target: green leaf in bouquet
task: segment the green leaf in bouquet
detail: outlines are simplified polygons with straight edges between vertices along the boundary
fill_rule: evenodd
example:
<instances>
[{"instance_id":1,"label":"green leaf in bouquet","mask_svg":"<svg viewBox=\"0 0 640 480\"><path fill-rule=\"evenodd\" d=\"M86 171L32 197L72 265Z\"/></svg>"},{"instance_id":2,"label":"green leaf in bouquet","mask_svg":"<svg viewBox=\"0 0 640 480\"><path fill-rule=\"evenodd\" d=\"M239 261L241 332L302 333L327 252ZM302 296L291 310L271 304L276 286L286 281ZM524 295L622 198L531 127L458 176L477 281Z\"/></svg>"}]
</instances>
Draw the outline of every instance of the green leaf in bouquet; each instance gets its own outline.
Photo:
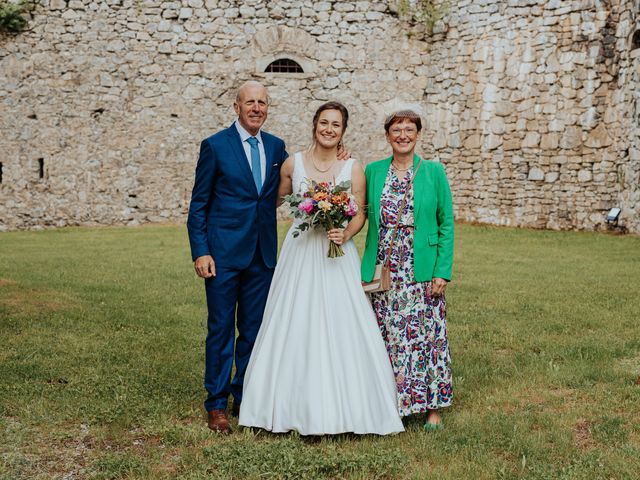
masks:
<instances>
[{"instance_id":1,"label":"green leaf in bouquet","mask_svg":"<svg viewBox=\"0 0 640 480\"><path fill-rule=\"evenodd\" d=\"M336 185L333 189L333 193L339 193L348 191L351 187L351 181L344 181Z\"/></svg>"},{"instance_id":2,"label":"green leaf in bouquet","mask_svg":"<svg viewBox=\"0 0 640 480\"><path fill-rule=\"evenodd\" d=\"M302 200L297 194L292 194L283 196L284 201L292 206L296 206L300 204Z\"/></svg>"}]
</instances>

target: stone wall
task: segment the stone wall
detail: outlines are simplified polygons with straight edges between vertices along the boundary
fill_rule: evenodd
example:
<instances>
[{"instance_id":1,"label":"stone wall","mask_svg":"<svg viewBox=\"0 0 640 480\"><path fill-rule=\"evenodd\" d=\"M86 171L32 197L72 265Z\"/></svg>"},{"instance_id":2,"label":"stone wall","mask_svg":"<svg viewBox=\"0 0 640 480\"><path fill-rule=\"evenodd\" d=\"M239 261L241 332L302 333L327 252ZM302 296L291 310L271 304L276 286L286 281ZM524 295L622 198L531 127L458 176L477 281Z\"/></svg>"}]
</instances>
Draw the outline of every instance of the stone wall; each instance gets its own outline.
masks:
<instances>
[{"instance_id":1,"label":"stone wall","mask_svg":"<svg viewBox=\"0 0 640 480\"><path fill-rule=\"evenodd\" d=\"M636 1L607 1L513 0L509 1L459 2L435 37L425 101L430 124L428 145L448 166L449 175L456 191L457 216L464 219L497 224L559 229L604 229L606 211L615 206L622 207L621 223L634 232L640 232L639 145L639 50L630 47L640 7Z\"/></svg>"},{"instance_id":2,"label":"stone wall","mask_svg":"<svg viewBox=\"0 0 640 480\"><path fill-rule=\"evenodd\" d=\"M286 139L290 153L304 147L310 139L310 119L315 108L328 99L342 100L352 113L346 140L355 156L366 162L388 155L382 124L386 112L410 105L423 111L426 122L421 149L444 162L453 188L457 218L497 224L566 229L603 229L604 214L612 205L624 208L620 222L633 232L640 232L640 146L639 49L631 49L638 16L638 0L450 0L451 8L431 39L424 39L419 30L398 19L386 2L363 1L71 0L45 0L31 22L31 30L17 36L0 36L0 230L52 226L183 221L187 210L199 140L234 121L232 104L238 85L254 77L268 85L273 102L265 129ZM264 73L267 64L283 57L300 63L305 73Z\"/></svg>"}]
</instances>

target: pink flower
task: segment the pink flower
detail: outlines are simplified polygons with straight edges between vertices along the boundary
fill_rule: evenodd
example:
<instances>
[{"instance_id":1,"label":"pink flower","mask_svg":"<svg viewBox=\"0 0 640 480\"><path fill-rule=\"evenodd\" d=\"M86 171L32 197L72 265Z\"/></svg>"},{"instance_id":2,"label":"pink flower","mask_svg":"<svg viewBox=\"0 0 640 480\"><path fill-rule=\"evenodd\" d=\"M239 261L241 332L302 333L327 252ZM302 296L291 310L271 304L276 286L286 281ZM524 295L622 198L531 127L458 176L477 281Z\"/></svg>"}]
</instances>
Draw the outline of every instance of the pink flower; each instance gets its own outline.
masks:
<instances>
[{"instance_id":1,"label":"pink flower","mask_svg":"<svg viewBox=\"0 0 640 480\"><path fill-rule=\"evenodd\" d=\"M345 213L347 216L352 217L356 215L358 211L358 206L356 202L352 199L350 199L350 200L347 206L346 205Z\"/></svg>"},{"instance_id":2,"label":"pink flower","mask_svg":"<svg viewBox=\"0 0 640 480\"><path fill-rule=\"evenodd\" d=\"M312 199L310 198L305 198L298 206L299 211L304 211L305 213L310 214L314 207L314 203Z\"/></svg>"}]
</instances>

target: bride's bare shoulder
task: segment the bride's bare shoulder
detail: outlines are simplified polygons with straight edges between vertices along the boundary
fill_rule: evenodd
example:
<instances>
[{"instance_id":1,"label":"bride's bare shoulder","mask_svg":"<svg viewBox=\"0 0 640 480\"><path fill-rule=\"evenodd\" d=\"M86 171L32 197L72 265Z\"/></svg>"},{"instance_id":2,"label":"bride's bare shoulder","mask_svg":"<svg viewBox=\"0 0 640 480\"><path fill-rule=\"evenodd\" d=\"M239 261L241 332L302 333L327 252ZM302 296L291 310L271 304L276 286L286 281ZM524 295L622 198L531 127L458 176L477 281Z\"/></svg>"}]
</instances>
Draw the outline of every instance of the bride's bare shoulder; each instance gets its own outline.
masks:
<instances>
[{"instance_id":1,"label":"bride's bare shoulder","mask_svg":"<svg viewBox=\"0 0 640 480\"><path fill-rule=\"evenodd\" d=\"M358 160L354 158L351 158L352 162L352 173L357 173L361 172L364 173L364 168L361 161Z\"/></svg>"}]
</instances>

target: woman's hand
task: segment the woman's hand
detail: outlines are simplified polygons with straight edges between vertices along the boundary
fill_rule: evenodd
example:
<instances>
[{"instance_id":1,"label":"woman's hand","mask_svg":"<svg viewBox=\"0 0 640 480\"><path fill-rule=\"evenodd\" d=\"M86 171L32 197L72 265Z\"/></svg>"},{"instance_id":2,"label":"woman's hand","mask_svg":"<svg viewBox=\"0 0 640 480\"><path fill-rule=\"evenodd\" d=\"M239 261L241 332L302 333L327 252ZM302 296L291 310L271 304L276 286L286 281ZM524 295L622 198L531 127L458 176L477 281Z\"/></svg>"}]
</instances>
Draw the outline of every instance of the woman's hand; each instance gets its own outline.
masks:
<instances>
[{"instance_id":1,"label":"woman's hand","mask_svg":"<svg viewBox=\"0 0 640 480\"><path fill-rule=\"evenodd\" d=\"M327 232L327 238L331 241L337 245L341 245L347 241L344 231L344 229L336 228L332 229Z\"/></svg>"},{"instance_id":2,"label":"woman's hand","mask_svg":"<svg viewBox=\"0 0 640 480\"><path fill-rule=\"evenodd\" d=\"M442 278L434 277L432 280L432 285L431 292L433 297L439 297L443 295L447 286L448 282Z\"/></svg>"}]
</instances>

